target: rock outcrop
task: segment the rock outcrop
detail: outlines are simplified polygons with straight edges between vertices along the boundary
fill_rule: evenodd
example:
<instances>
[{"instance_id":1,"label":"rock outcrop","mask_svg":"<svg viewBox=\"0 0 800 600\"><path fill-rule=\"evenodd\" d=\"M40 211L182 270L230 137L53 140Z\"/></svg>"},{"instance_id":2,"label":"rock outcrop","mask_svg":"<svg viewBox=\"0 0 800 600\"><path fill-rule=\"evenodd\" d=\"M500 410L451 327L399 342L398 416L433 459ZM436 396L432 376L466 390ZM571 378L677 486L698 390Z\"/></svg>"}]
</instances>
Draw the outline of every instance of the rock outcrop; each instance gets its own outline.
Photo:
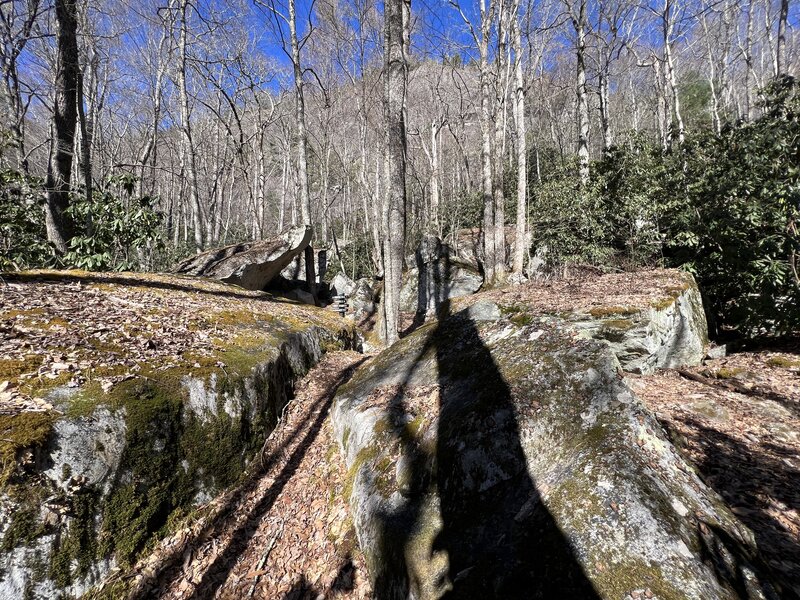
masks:
<instances>
[{"instance_id":1,"label":"rock outcrop","mask_svg":"<svg viewBox=\"0 0 800 600\"><path fill-rule=\"evenodd\" d=\"M130 565L144 549L179 520L229 486L236 483L277 422L298 381L328 348L352 347L355 333L329 311L274 301L269 296L210 281L166 276L45 272L8 275L0 307L1 355L16 357L0 361L4 391L0 398L0 453L3 469L0 481L0 598L34 598L77 597L102 580L116 566Z\"/></svg>"},{"instance_id":2,"label":"rock outcrop","mask_svg":"<svg viewBox=\"0 0 800 600\"><path fill-rule=\"evenodd\" d=\"M426 236L421 242L415 254L415 267L410 269L404 274L402 287L400 293L400 311L416 313L430 316L436 314L442 304L452 299L476 293L483 284L483 277L475 267L458 259L452 259L450 249L434 236Z\"/></svg>"},{"instance_id":3,"label":"rock outcrop","mask_svg":"<svg viewBox=\"0 0 800 600\"><path fill-rule=\"evenodd\" d=\"M610 317L588 308L600 301L586 292L584 304L565 310L561 301L538 299L538 311L522 304L523 292L479 294L450 317L422 327L365 365L338 394L333 409L334 428L349 467L349 494L359 543L367 559L378 598L559 598L625 600L637 598L691 599L778 598L761 568L751 534L675 450L659 424L624 383L620 359L631 368L670 362L668 358L641 360L650 347L628 361L634 341L597 339ZM686 290L668 291L675 282L689 282L680 275L666 272L658 282L660 298L628 296L609 299L614 305L638 306L636 325L622 331L652 331L663 327L644 323L648 316L676 328L686 320L658 316L671 305L682 314L689 303L679 302ZM692 347L705 344L699 324L680 335L696 335ZM678 335L668 331L659 339L672 348ZM605 281L605 286L619 288L619 280Z\"/></svg>"},{"instance_id":4,"label":"rock outcrop","mask_svg":"<svg viewBox=\"0 0 800 600\"><path fill-rule=\"evenodd\" d=\"M271 281L296 259L311 242L313 228L306 226L299 226L286 231L280 236L274 239L232 245L207 251L186 259L175 266L173 272L177 274L206 277L237 285L249 290L265 290Z\"/></svg>"}]
</instances>

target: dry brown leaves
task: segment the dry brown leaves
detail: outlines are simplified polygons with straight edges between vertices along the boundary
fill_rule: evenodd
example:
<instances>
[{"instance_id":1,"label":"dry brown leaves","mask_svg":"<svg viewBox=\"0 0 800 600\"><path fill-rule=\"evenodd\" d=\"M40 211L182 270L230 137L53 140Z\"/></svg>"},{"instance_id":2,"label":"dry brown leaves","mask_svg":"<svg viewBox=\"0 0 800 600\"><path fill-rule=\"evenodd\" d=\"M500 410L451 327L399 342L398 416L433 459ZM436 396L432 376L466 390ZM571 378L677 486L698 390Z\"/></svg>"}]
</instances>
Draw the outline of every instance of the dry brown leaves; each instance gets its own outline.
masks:
<instances>
[{"instance_id":1,"label":"dry brown leaves","mask_svg":"<svg viewBox=\"0 0 800 600\"><path fill-rule=\"evenodd\" d=\"M706 383L690 380L673 371L666 371L645 377L629 377L632 387L670 432L680 449L695 466L704 480L724 498L735 514L752 529L761 552L777 576L800 594L800 442L800 355L795 352L763 352L742 352L689 370L708 379ZM741 392L731 390L735 385Z\"/></svg>"},{"instance_id":2,"label":"dry brown leaves","mask_svg":"<svg viewBox=\"0 0 800 600\"><path fill-rule=\"evenodd\" d=\"M479 299L492 299L505 305L514 304L524 305L533 313L555 313L574 310L589 310L600 307L646 307L652 302L668 295L685 284L685 275L675 270L655 269L645 271L608 274L599 276L595 273L581 272L565 279L545 281L535 281L517 286L504 287L464 299L460 299L457 303L460 308Z\"/></svg>"},{"instance_id":3,"label":"dry brown leaves","mask_svg":"<svg viewBox=\"0 0 800 600\"><path fill-rule=\"evenodd\" d=\"M176 366L201 367L195 361L218 356L242 330L239 326L251 325L260 318L293 316L310 322L320 318L318 312L313 314L304 307L275 301L265 302L269 295L240 289L212 281L151 274L109 274L74 272L34 272L8 275L0 283L0 413L11 413L23 410L46 410L53 408L37 393L56 384L78 387L95 380L106 393L118 382L136 376L144 365L153 370L165 370Z\"/></svg>"},{"instance_id":4,"label":"dry brown leaves","mask_svg":"<svg viewBox=\"0 0 800 600\"><path fill-rule=\"evenodd\" d=\"M338 352L329 355L303 380L279 427L270 439L263 455L266 469L254 484L231 505L220 522L185 547L182 565L163 573L157 584L157 597L165 599L202 598L227 598L310 599L323 598L360 599L372 597L362 556L357 550L352 523L343 493L346 470L334 441L328 411L333 395L349 369L363 360L363 356L352 352ZM168 548L173 540L165 540L159 548Z\"/></svg>"}]
</instances>

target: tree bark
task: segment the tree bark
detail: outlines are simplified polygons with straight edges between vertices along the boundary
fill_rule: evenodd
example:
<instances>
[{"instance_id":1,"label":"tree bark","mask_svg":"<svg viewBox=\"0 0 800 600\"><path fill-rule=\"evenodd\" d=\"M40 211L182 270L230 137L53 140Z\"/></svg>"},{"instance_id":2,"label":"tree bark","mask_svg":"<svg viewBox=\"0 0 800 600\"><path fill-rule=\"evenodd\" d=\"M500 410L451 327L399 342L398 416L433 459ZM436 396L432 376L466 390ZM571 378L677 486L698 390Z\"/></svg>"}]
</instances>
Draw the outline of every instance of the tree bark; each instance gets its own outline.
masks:
<instances>
[{"instance_id":1,"label":"tree bark","mask_svg":"<svg viewBox=\"0 0 800 600\"><path fill-rule=\"evenodd\" d=\"M406 189L405 185L406 167L405 101L407 80L407 68L406 45L408 21L403 0L388 0L385 6L386 50L386 113L386 200L384 208L384 221L387 226L384 235L384 264L385 282L384 291L386 343L390 344L398 340L399 310L399 297L405 239L406 215Z\"/></svg>"},{"instance_id":2,"label":"tree bark","mask_svg":"<svg viewBox=\"0 0 800 600\"><path fill-rule=\"evenodd\" d=\"M680 100L675 71L671 45L674 26L673 13L673 0L664 0L664 7L662 15L662 26L664 50L665 74L666 81L672 100L672 111L670 117L670 124L672 129L676 130L679 145L683 145L685 138L685 131L684 122L682 116Z\"/></svg>"},{"instance_id":3,"label":"tree bark","mask_svg":"<svg viewBox=\"0 0 800 600\"><path fill-rule=\"evenodd\" d=\"M183 169L188 176L189 195L192 214L192 222L195 247L198 252L204 248L204 235L203 215L199 197L199 187L196 163L196 155L192 135L191 118L187 82L188 60L187 40L188 28L188 15L189 5L188 0L181 0L180 9L179 53L180 57L179 78L179 88L182 137L183 141L183 151L181 155L184 162Z\"/></svg>"},{"instance_id":4,"label":"tree bark","mask_svg":"<svg viewBox=\"0 0 800 600\"><path fill-rule=\"evenodd\" d=\"M77 92L79 71L77 37L77 9L75 0L55 0L55 7L57 30L56 38L58 51L56 69L52 127L53 135L50 152L46 183L47 197L45 208L45 219L48 238L60 252L67 252L69 241L75 234L75 225L66 213L70 203L70 175L72 170L74 141L77 117Z\"/></svg>"},{"instance_id":5,"label":"tree bark","mask_svg":"<svg viewBox=\"0 0 800 600\"><path fill-rule=\"evenodd\" d=\"M586 184L589 179L589 147L588 143L589 133L589 116L587 82L585 59L586 51L586 42L587 12L586 0L580 0L578 14L573 16L572 22L576 33L576 59L577 67L576 71L577 111L577 120L578 140L577 149L579 168L579 176L582 184Z\"/></svg>"},{"instance_id":6,"label":"tree bark","mask_svg":"<svg viewBox=\"0 0 800 600\"><path fill-rule=\"evenodd\" d=\"M781 0L778 24L778 31L776 47L776 76L784 75L786 68L785 61L786 31L789 8L789 0Z\"/></svg>"},{"instance_id":7,"label":"tree bark","mask_svg":"<svg viewBox=\"0 0 800 600\"><path fill-rule=\"evenodd\" d=\"M492 138L493 128L490 95L489 46L494 9L494 0L490 0L490 5L486 7L486 0L481 0L480 4L481 18L481 34L479 43L481 100L480 101L482 142L481 147L481 176L483 204L484 279L488 282L494 281L495 277L494 268L496 261L496 246L494 224L493 175L492 160Z\"/></svg>"},{"instance_id":8,"label":"tree bark","mask_svg":"<svg viewBox=\"0 0 800 600\"><path fill-rule=\"evenodd\" d=\"M522 276L527 244L527 150L525 114L525 93L522 60L523 55L520 26L515 17L513 28L513 41L515 60L515 119L517 143L517 199L515 252L513 262L513 272Z\"/></svg>"}]
</instances>

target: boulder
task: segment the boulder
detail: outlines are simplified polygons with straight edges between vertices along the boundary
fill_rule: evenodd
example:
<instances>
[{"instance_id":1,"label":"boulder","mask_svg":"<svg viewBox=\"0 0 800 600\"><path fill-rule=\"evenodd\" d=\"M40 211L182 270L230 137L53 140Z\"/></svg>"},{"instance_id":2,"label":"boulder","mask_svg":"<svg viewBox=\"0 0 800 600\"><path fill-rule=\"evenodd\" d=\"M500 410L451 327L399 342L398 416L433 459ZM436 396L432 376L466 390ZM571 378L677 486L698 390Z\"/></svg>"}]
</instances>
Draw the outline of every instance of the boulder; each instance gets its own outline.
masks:
<instances>
[{"instance_id":1,"label":"boulder","mask_svg":"<svg viewBox=\"0 0 800 600\"><path fill-rule=\"evenodd\" d=\"M636 373L647 374L661 368L675 368L699 364L705 356L708 343L707 326L699 289L691 274L680 274L682 281L663 296L645 306L615 306L599 307L585 311L577 311L570 318L581 335L602 340L609 345L625 370Z\"/></svg>"},{"instance_id":2,"label":"boulder","mask_svg":"<svg viewBox=\"0 0 800 600\"><path fill-rule=\"evenodd\" d=\"M251 290L264 290L273 279L297 257L301 255L311 241L313 231L310 226L299 226L288 230L275 239L236 244L207 251L186 259L175 266L173 272L178 274L213 278Z\"/></svg>"},{"instance_id":3,"label":"boulder","mask_svg":"<svg viewBox=\"0 0 800 600\"><path fill-rule=\"evenodd\" d=\"M483 284L483 277L477 269L469 264L458 260L451 259L448 247L442 244L440 240L434 236L426 236L421 242L415 255L416 267L408 270L404 275L403 282L400 293L400 311L435 315L443 303L452 299L476 293Z\"/></svg>"},{"instance_id":4,"label":"boulder","mask_svg":"<svg viewBox=\"0 0 800 600\"><path fill-rule=\"evenodd\" d=\"M653 415L647 411L625 383L616 353L626 349L577 331L594 316L519 313L517 305L499 295L479 300L460 312L417 330L362 367L336 395L332 415L335 433L348 466L347 492L358 537L378 599L493 598L559 598L629 600L636 598L724 600L779 597L761 568L752 535L680 456Z\"/></svg>"},{"instance_id":5,"label":"boulder","mask_svg":"<svg viewBox=\"0 0 800 600\"><path fill-rule=\"evenodd\" d=\"M360 323L374 314L376 310L376 292L370 279L362 278L355 282L354 288L348 300L348 303L353 312L353 317L356 323Z\"/></svg>"},{"instance_id":6,"label":"boulder","mask_svg":"<svg viewBox=\"0 0 800 600\"><path fill-rule=\"evenodd\" d=\"M356 334L325 310L273 300L269 295L207 280L161 275L48 272L5 276L6 288L26 309L0 308L0 328L15 332L13 337L0 336L0 351L11 356L24 347L28 359L3 360L5 393L0 394L0 454L3 466L0 483L0 598L44 599L81 596L118 567L127 567L180 519L238 481L275 426L298 381L328 349L354 347ZM58 339L70 340L72 350L57 358L45 343L55 322ZM107 597L125 597L118 588Z\"/></svg>"},{"instance_id":7,"label":"boulder","mask_svg":"<svg viewBox=\"0 0 800 600\"><path fill-rule=\"evenodd\" d=\"M351 296L356 288L356 282L355 282L342 272L338 272L334 277L331 283L331 295L342 295Z\"/></svg>"}]
</instances>

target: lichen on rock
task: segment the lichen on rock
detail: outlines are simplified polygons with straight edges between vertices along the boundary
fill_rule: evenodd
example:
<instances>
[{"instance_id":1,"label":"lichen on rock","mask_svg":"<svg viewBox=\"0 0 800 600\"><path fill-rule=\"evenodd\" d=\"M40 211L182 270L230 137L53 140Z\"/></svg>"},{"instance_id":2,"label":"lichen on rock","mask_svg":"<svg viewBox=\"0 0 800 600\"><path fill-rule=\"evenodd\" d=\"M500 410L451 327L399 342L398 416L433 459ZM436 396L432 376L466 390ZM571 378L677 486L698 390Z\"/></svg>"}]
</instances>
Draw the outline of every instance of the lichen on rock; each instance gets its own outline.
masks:
<instances>
[{"instance_id":1,"label":"lichen on rock","mask_svg":"<svg viewBox=\"0 0 800 600\"><path fill-rule=\"evenodd\" d=\"M468 309L417 330L365 365L337 395L332 413L335 430L350 470L349 496L360 546L364 552L378 598L534 598L559 597L617 599L640 596L646 590L660 600L759 598L777 597L768 577L760 568L751 534L677 453L654 417L648 413L624 382L614 345L576 331L576 322L604 320L597 316L538 314L512 308L499 292L486 295L501 306L491 319L474 319ZM663 360L644 344L642 365ZM646 306L623 316L637 318L647 311L669 310ZM681 291L671 305L684 301Z\"/></svg>"},{"instance_id":2,"label":"lichen on rock","mask_svg":"<svg viewBox=\"0 0 800 600\"><path fill-rule=\"evenodd\" d=\"M79 597L116 567L128 565L205 500L237 482L278 421L296 382L331 348L350 348L356 339L351 326L323 310L274 301L270 296L214 282L172 276L36 272L10 275L0 310L0 322L14 334L3 340L4 350L16 352L16 344L27 344L38 355L29 361L18 360L10 381L12 399L0 419L5 438L0 447L4 478L0 482L0 597L52 598L61 595ZM47 325L54 316L61 320L55 338ZM34 307L34 313L8 310L10 304ZM59 339L73 339L71 348L53 347ZM33 413L27 407L35 402L48 409Z\"/></svg>"}]
</instances>

